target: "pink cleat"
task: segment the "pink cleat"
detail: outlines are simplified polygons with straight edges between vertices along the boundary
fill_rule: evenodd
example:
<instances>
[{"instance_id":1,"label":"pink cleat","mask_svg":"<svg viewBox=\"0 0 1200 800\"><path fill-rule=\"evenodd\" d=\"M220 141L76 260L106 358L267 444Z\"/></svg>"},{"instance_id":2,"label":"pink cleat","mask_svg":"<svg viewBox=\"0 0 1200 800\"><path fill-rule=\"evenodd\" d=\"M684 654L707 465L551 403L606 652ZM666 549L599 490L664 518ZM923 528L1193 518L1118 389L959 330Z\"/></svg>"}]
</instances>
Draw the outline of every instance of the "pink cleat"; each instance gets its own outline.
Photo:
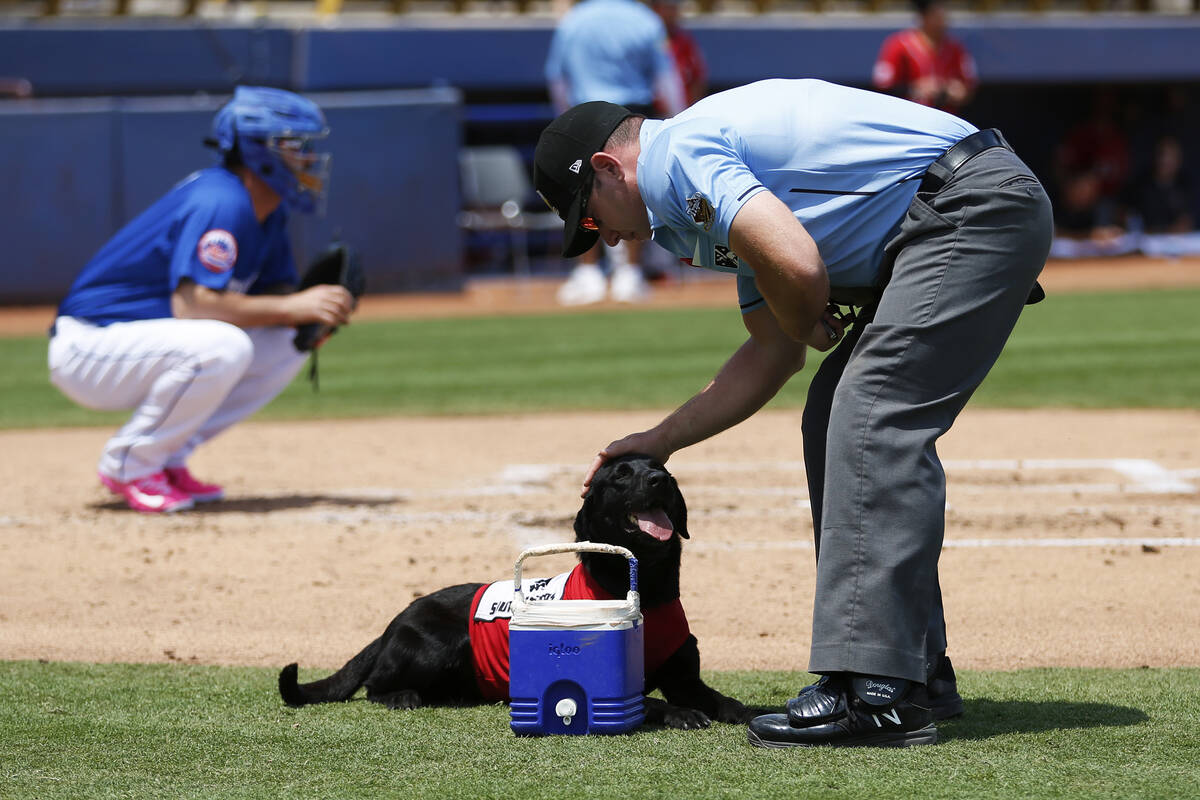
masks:
<instances>
[{"instance_id":1,"label":"pink cleat","mask_svg":"<svg viewBox=\"0 0 1200 800\"><path fill-rule=\"evenodd\" d=\"M163 471L128 482L124 483L99 473L100 482L112 492L123 496L131 508L139 512L160 513L168 513L190 509L194 504L193 498L183 491L172 485Z\"/></svg>"},{"instance_id":2,"label":"pink cleat","mask_svg":"<svg viewBox=\"0 0 1200 800\"><path fill-rule=\"evenodd\" d=\"M214 484L201 482L192 475L186 466L181 467L167 467L164 471L166 478L173 487L187 494L196 502L202 503L222 500L225 492L221 486Z\"/></svg>"}]
</instances>

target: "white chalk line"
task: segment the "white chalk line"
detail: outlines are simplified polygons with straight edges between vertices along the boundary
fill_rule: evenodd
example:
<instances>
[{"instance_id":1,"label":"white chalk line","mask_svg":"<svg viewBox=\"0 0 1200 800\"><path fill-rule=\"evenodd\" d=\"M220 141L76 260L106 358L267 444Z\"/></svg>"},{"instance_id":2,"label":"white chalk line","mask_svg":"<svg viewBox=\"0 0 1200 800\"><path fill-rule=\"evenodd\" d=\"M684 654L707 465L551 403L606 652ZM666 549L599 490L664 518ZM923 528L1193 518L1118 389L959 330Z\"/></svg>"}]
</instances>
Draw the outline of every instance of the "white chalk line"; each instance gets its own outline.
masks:
<instances>
[{"instance_id":1,"label":"white chalk line","mask_svg":"<svg viewBox=\"0 0 1200 800\"><path fill-rule=\"evenodd\" d=\"M390 524L400 528L432 524L476 524L495 535L506 537L518 548L559 541L570 541L573 537L569 524L550 526L535 523L530 514L498 511L477 511L381 512L373 510L321 511L283 512L292 516L315 518L328 523L375 523ZM1160 547L1200 547L1200 537L1158 537L1132 536L1128 537L1057 537L1037 538L1025 537L945 539L943 549L1054 548L1103 548L1147 546ZM811 550L814 544L807 540L743 540L732 541L690 541L686 546L690 549L719 552L780 550ZM722 510L717 512L689 513L690 527L695 527L695 522L723 517L753 518L757 515ZM1200 515L1200 506L1193 510Z\"/></svg>"},{"instance_id":2,"label":"white chalk line","mask_svg":"<svg viewBox=\"0 0 1200 800\"><path fill-rule=\"evenodd\" d=\"M1200 477L1200 469L1169 470L1152 460L1139 458L1108 458L1100 459L951 459L942 462L947 473L1000 470L1024 473L1051 470L1114 472L1126 478L1125 482L1084 483L991 485L971 490L991 491L1016 490L1024 492L1097 492L1112 493L1195 494L1198 488L1188 480ZM552 490L557 479L565 475L576 476L581 473L578 464L525 463L505 465L491 483L476 487L467 487L451 490L449 496L461 493L492 494L527 494L532 492ZM745 462L683 462L677 471L729 474L795 472L801 477L805 470L803 461L749 461ZM725 486L718 489L736 494L775 494L795 492L795 487L757 486Z\"/></svg>"},{"instance_id":3,"label":"white chalk line","mask_svg":"<svg viewBox=\"0 0 1200 800\"><path fill-rule=\"evenodd\" d=\"M951 484L950 495L1019 492L1023 494L1195 494L1197 488L1187 481L1200 476L1200 469L1168 470L1149 459L1116 458L1112 459L1002 459L946 460L943 464L948 473L1004 470L1024 475L1042 470L1116 472L1128 480L1120 483L1105 482L1048 484L1016 482L983 486ZM475 525L492 534L505 536L517 547L572 539L569 522L560 528L539 523L547 515L507 511L465 510L398 511L365 507L347 510L300 510L282 513L337 524L382 524L403 528L427 525ZM407 502L420 500L520 496L561 492L561 479L578 477L578 464L527 463L504 465L491 480L477 485L405 492L376 486L330 492L331 497ZM675 471L728 474L797 472L796 486L701 485L688 490L691 497L731 496L794 497L794 504L786 508L754 509L699 509L694 499L690 515L693 524L706 520L747 520L796 516L810 508L803 482L803 461L769 462L687 462ZM1200 539L1180 537L1088 538L1009 538L945 540L945 548L1063 548L1153 546L1194 547ZM1090 516L1118 513L1126 515L1200 515L1200 506L1114 505L1073 505L1047 510L1028 508L1025 513L1038 516L1072 514ZM812 549L811 541L741 541L731 542L695 542L690 545L703 551ZM973 514L1013 514L1012 505L993 509L971 508Z\"/></svg>"},{"instance_id":4,"label":"white chalk line","mask_svg":"<svg viewBox=\"0 0 1200 800\"><path fill-rule=\"evenodd\" d=\"M953 493L980 493L1011 492L1047 494L1196 494L1198 488L1187 479L1200 477L1200 469L1169 470L1149 459L1113 458L1109 459L1007 459L945 460L943 466L948 473L981 471L1008 471L1023 474L1044 470L1115 472L1127 478L1126 482L1013 483L978 485L956 481L952 488ZM402 493L392 489L370 488L341 491L333 495L403 499L505 496L521 496L559 491L557 481L564 477L580 477L578 464L526 463L505 465L490 482L477 485ZM696 486L691 490L743 496L797 496L799 502L804 502L803 461L779 461L775 462L691 462L682 467L690 472L743 473L798 472L795 485L710 485Z\"/></svg>"},{"instance_id":5,"label":"white chalk line","mask_svg":"<svg viewBox=\"0 0 1200 800\"><path fill-rule=\"evenodd\" d=\"M540 494L547 495L560 493L561 489L549 486L484 485L485 486L423 491L369 490L350 489L325 492L328 497L353 501L359 499L398 502L435 499L461 499L495 497L520 497ZM1015 492L1044 495L1081 495L1094 494L1117 495L1160 494L1160 492L1148 492L1139 485L1119 483L1001 484L980 485L952 482L948 489L949 495L982 495ZM794 497L797 507L809 508L806 489L801 486L769 486L743 487L723 485L697 485L688 488L688 497L720 496L731 497ZM277 492L263 497L284 497L291 493Z\"/></svg>"},{"instance_id":6,"label":"white chalk line","mask_svg":"<svg viewBox=\"0 0 1200 800\"><path fill-rule=\"evenodd\" d=\"M1054 548L1116 548L1145 546L1154 547L1200 547L1200 538L1178 537L1138 537L1128 538L1106 537L1084 538L1044 538L945 539L943 543L943 549ZM686 547L691 550L726 552L778 550L813 550L813 542L798 540L771 540L773 541L691 542Z\"/></svg>"},{"instance_id":7,"label":"white chalk line","mask_svg":"<svg viewBox=\"0 0 1200 800\"><path fill-rule=\"evenodd\" d=\"M1152 493L1174 493L1191 494L1197 492L1196 487L1179 477L1175 471L1168 470L1150 459L1117 458L1113 459L1012 459L949 461L944 463L946 469L1004 470L1022 472L1046 469L1057 470L1107 470L1114 471L1128 478L1134 490Z\"/></svg>"},{"instance_id":8,"label":"white chalk line","mask_svg":"<svg viewBox=\"0 0 1200 800\"><path fill-rule=\"evenodd\" d=\"M347 522L361 520L408 525L427 523L443 524L466 523L496 524L509 522L524 525L523 520L533 520L552 515L557 512L534 513L529 512L465 510L455 511L386 511L364 507L349 510L320 509L273 512L278 515L302 516L308 518L318 517L333 522ZM1010 515L1022 513L1032 516L1061 516L1067 514L1085 516L1102 516L1118 513L1133 517L1146 517L1165 513L1200 516L1200 505L1166 506L1143 505L1129 506L1107 504L1103 505L1077 505L1045 510L1037 509L1015 510L1010 506L984 508L972 507L969 513L983 515ZM689 517L696 520L717 519L751 519L785 517L805 518L809 504L806 499L797 502L796 506L785 508L725 508L701 509L694 503L690 506ZM574 516L574 511L564 511L559 514L565 518ZM949 503L948 510L955 510Z\"/></svg>"}]
</instances>

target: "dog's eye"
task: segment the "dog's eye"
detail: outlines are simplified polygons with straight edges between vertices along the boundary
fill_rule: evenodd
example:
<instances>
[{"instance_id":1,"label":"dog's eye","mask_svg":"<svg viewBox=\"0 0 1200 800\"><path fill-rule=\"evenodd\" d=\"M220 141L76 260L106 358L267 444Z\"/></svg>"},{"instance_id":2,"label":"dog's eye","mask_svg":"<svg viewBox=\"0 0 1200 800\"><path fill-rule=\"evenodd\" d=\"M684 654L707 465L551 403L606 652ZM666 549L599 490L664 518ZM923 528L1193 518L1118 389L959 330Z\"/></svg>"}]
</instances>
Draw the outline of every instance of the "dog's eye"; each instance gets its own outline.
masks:
<instances>
[{"instance_id":1,"label":"dog's eye","mask_svg":"<svg viewBox=\"0 0 1200 800\"><path fill-rule=\"evenodd\" d=\"M617 466L614 474L619 478L628 478L632 473L632 468L629 464L623 463Z\"/></svg>"}]
</instances>

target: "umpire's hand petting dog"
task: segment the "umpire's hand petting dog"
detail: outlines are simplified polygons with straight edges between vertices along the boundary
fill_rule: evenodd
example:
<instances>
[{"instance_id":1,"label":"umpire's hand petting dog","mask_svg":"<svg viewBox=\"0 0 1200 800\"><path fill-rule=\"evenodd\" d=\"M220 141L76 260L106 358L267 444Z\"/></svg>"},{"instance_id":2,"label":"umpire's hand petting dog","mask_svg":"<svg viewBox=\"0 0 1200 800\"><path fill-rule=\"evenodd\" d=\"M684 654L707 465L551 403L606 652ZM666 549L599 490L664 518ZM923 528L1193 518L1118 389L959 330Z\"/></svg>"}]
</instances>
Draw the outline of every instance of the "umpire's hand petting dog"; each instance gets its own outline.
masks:
<instances>
[{"instance_id":1,"label":"umpire's hand petting dog","mask_svg":"<svg viewBox=\"0 0 1200 800\"><path fill-rule=\"evenodd\" d=\"M745 724L757 712L707 686L701 678L697 639L690 632L678 597L682 538L688 538L686 505L675 480L661 464L644 455L627 455L607 461L597 472L573 524L577 540L621 545L635 553L639 564L639 587L645 627L645 691L660 690L666 701L646 697L646 722L681 729L706 728L713 721ZM465 705L508 700L508 659L507 618L503 637L485 636L483 629L493 615L493 604L482 607L479 601L488 584L470 583L445 588L413 601L383 633L333 675L311 683L297 684L297 663L289 664L279 674L279 691L288 706L347 700L365 685L368 700L394 708L414 708L424 705ZM572 599L572 585L589 597L624 598L630 586L626 560L610 555L584 552L566 584L564 599Z\"/></svg>"}]
</instances>

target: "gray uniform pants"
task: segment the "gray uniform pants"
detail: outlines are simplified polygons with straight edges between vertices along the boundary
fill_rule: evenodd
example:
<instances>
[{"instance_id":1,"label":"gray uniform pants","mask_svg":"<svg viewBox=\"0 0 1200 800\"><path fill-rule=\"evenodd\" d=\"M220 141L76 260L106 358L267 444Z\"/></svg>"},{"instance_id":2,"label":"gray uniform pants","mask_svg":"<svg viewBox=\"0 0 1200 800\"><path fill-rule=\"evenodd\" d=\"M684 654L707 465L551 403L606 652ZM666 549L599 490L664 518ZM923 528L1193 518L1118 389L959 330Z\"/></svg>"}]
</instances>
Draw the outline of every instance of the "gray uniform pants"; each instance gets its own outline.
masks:
<instances>
[{"instance_id":1,"label":"gray uniform pants","mask_svg":"<svg viewBox=\"0 0 1200 800\"><path fill-rule=\"evenodd\" d=\"M935 447L996 361L1046 260L1052 232L1051 203L1030 170L1009 149L987 149L966 163L940 191L918 194L884 256L893 271L878 303L823 362L811 384L803 420L804 451L818 554L810 671L821 673L844 671L926 681L926 657L945 650L946 642L937 567L945 524L945 477Z\"/></svg>"}]
</instances>

